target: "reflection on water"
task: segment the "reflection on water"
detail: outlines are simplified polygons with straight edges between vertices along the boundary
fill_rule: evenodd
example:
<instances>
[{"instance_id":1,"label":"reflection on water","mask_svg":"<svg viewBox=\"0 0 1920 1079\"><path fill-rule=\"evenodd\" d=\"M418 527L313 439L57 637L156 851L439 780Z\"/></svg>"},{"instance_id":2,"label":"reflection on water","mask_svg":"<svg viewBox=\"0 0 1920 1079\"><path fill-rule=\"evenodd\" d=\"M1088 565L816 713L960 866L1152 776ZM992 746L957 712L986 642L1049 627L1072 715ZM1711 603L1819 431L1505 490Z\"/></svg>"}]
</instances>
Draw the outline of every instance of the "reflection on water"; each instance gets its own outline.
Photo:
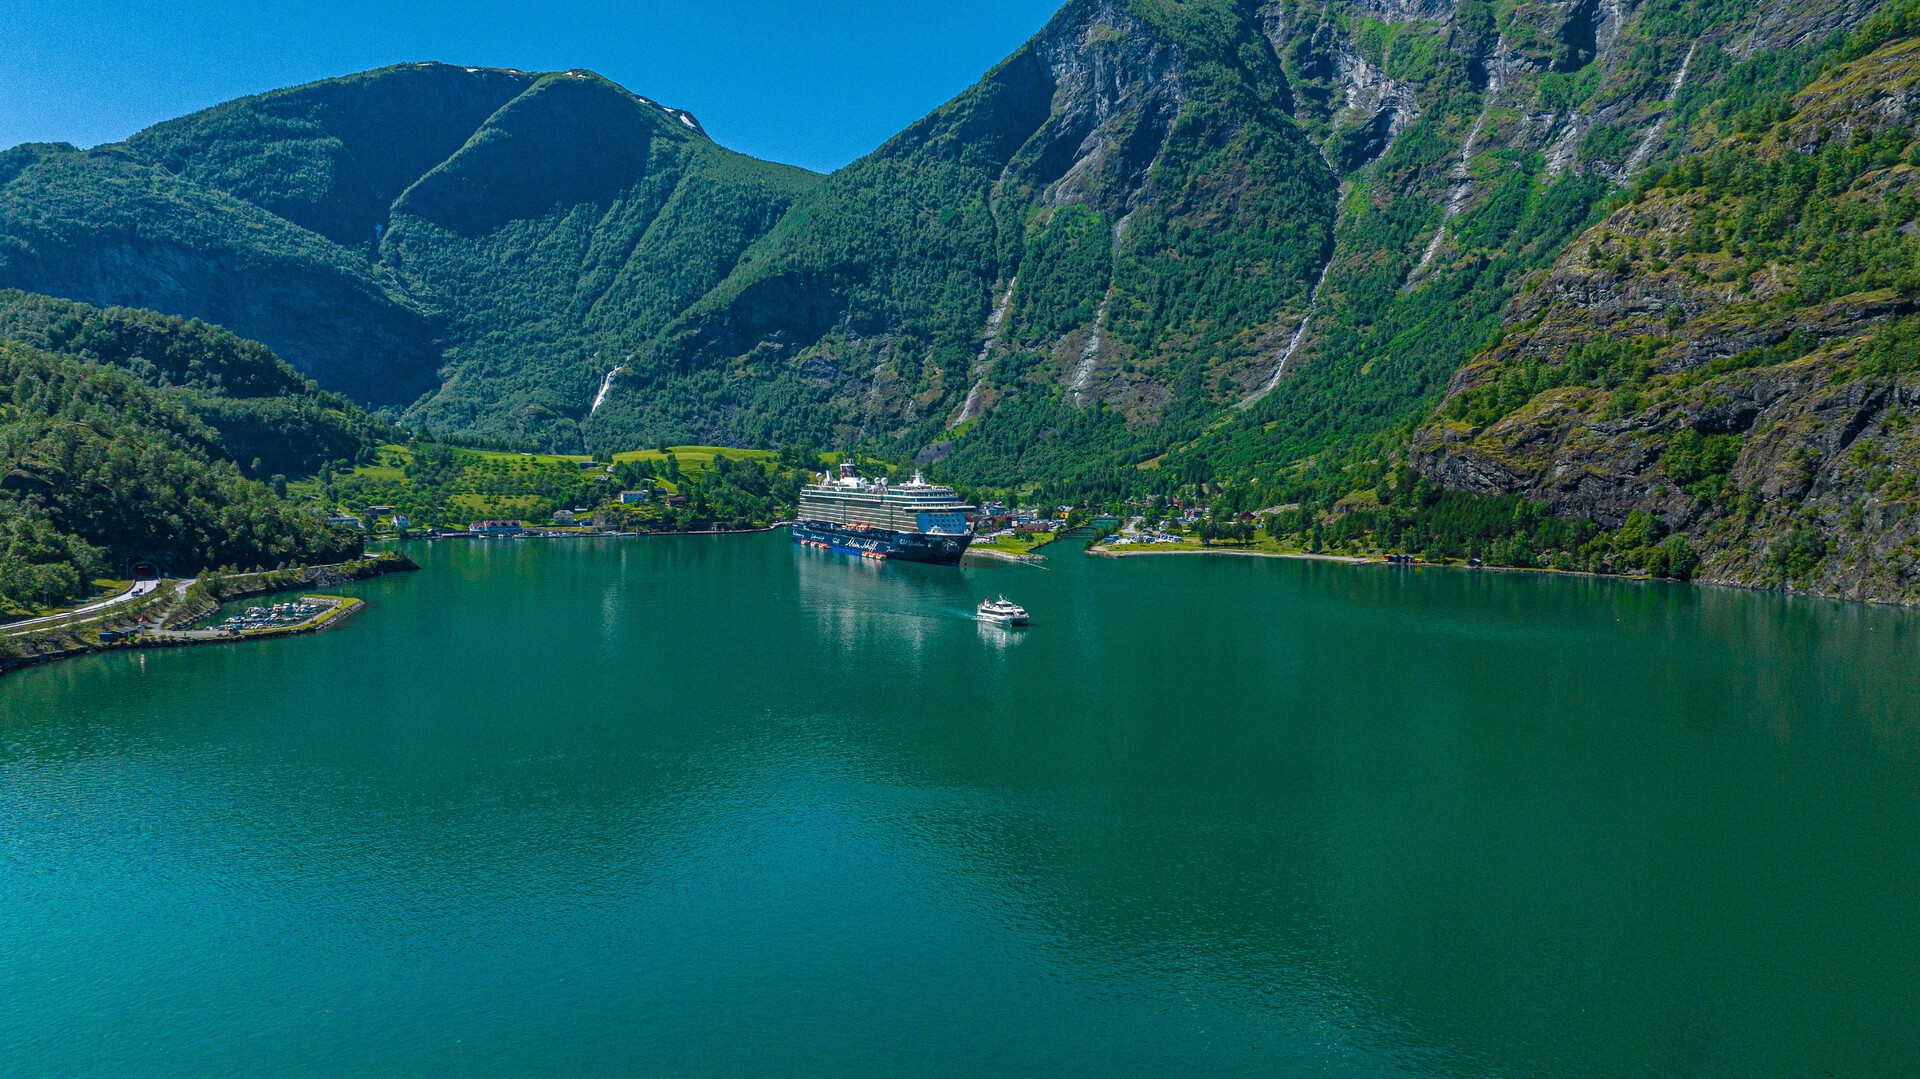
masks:
<instances>
[{"instance_id":1,"label":"reflection on water","mask_svg":"<svg viewBox=\"0 0 1920 1079\"><path fill-rule=\"evenodd\" d=\"M1025 634L1022 630L976 619L976 625L981 639L991 647L1003 650L1016 645L1023 639Z\"/></svg>"},{"instance_id":2,"label":"reflection on water","mask_svg":"<svg viewBox=\"0 0 1920 1079\"><path fill-rule=\"evenodd\" d=\"M971 617L965 582L954 568L864 559L835 552L794 545L792 551L803 609L814 616L819 634L848 650L877 647L916 667L923 661L926 648L939 634L939 624L959 616Z\"/></svg>"},{"instance_id":3,"label":"reflection on water","mask_svg":"<svg viewBox=\"0 0 1920 1079\"><path fill-rule=\"evenodd\" d=\"M372 605L342 630L301 641L104 657L0 680L0 1042L23 1073L582 1072L1050 1074L1898 1075L1912 1059L1920 944L1909 927L1920 880L1919 687L1910 614L1720 591L1496 574L1404 573L1249 559L1088 560L1054 548L1051 570L871 564L762 537L422 547L427 572L353 586ZM980 597L1012 590L1043 622L1014 632L972 619Z\"/></svg>"}]
</instances>

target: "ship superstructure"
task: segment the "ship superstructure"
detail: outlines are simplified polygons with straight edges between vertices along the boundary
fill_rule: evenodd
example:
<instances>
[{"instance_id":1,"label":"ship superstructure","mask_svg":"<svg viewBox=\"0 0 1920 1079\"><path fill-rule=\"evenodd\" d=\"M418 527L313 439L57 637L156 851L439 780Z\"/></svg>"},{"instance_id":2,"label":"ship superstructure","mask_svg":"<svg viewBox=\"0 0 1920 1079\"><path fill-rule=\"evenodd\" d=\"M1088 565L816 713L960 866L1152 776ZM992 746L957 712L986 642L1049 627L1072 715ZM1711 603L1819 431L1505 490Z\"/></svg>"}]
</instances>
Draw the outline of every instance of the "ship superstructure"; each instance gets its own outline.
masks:
<instances>
[{"instance_id":1,"label":"ship superstructure","mask_svg":"<svg viewBox=\"0 0 1920 1079\"><path fill-rule=\"evenodd\" d=\"M973 539L971 518L975 508L960 500L953 488L927 483L918 472L907 483L895 484L862 478L850 462L841 464L838 476L827 475L802 490L793 537L799 543L873 558L949 564L957 563Z\"/></svg>"}]
</instances>

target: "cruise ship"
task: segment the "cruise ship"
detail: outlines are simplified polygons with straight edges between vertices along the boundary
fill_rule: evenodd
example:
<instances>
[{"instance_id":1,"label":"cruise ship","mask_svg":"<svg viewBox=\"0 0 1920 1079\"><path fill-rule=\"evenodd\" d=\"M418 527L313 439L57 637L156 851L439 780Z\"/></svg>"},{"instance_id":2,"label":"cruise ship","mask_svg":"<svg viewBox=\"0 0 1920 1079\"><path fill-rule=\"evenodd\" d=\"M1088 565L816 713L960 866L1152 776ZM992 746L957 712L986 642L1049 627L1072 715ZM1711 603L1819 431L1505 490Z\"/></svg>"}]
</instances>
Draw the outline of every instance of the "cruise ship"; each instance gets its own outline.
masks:
<instances>
[{"instance_id":1,"label":"cruise ship","mask_svg":"<svg viewBox=\"0 0 1920 1079\"><path fill-rule=\"evenodd\" d=\"M969 519L974 507L960 501L953 488L928 484L918 472L908 483L893 485L860 477L851 462L841 464L838 477L822 476L820 482L805 487L800 497L798 519L791 532L796 543L858 555L865 558L896 560L952 565L958 562L974 537Z\"/></svg>"}]
</instances>

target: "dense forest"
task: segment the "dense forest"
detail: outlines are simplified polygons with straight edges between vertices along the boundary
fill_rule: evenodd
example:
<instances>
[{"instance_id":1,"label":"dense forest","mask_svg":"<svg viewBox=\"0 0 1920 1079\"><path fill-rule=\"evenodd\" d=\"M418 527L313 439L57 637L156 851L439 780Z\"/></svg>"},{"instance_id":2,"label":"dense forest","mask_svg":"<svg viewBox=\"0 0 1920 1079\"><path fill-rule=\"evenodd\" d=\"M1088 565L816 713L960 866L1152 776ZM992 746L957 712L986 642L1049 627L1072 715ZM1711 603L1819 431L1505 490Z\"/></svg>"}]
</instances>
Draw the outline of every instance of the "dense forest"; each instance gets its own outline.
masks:
<instances>
[{"instance_id":1,"label":"dense forest","mask_svg":"<svg viewBox=\"0 0 1920 1079\"><path fill-rule=\"evenodd\" d=\"M260 344L216 326L135 309L98 309L78 303L14 291L0 291L0 340L11 340L80 360L121 369L157 391L180 402L217 433L220 452L254 479L310 475L328 462L357 459L389 436L391 430L340 394L326 392Z\"/></svg>"},{"instance_id":2,"label":"dense forest","mask_svg":"<svg viewBox=\"0 0 1920 1079\"><path fill-rule=\"evenodd\" d=\"M263 483L247 478L221 447L221 433L202 420L180 395L158 390L118 369L0 341L0 536L0 606L13 613L53 605L87 594L96 578L125 578L132 563L144 560L179 575L218 565L243 567L338 560L359 553L359 539L329 529L322 518L294 509Z\"/></svg>"}]
</instances>

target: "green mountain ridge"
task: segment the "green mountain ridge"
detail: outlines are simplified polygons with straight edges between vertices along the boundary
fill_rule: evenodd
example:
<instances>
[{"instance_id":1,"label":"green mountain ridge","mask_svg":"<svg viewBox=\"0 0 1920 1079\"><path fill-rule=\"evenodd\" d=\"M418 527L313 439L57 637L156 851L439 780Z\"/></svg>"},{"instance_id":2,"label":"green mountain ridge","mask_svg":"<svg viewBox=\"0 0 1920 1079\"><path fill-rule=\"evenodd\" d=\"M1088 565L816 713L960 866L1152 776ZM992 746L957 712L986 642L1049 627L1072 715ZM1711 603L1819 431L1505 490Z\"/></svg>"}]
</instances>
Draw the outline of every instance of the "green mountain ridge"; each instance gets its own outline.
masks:
<instances>
[{"instance_id":1,"label":"green mountain ridge","mask_svg":"<svg viewBox=\"0 0 1920 1079\"><path fill-rule=\"evenodd\" d=\"M666 434L675 439L878 441L928 462L942 459L949 430L988 417L1029 384L1064 394L1075 406L1109 403L1119 424L1193 423L1260 380L1259 345L1302 311L1330 238L1336 190L1310 142L1286 114L1287 84L1269 45L1230 5L1191 5L1191 10L1109 2L1077 2L976 86L805 196L728 278L644 351L588 437L609 443ZM989 324L1005 332L982 346Z\"/></svg>"},{"instance_id":2,"label":"green mountain ridge","mask_svg":"<svg viewBox=\"0 0 1920 1079\"><path fill-rule=\"evenodd\" d=\"M482 437L574 445L594 387L619 356L724 276L741 250L766 229L813 174L732 154L714 145L690 115L635 96L590 72L532 73L411 63L244 99L145 130L121 144L82 151L66 146L25 146L0 154L0 283L33 292L202 318L266 343L326 386L429 426Z\"/></svg>"},{"instance_id":3,"label":"green mountain ridge","mask_svg":"<svg viewBox=\"0 0 1920 1079\"><path fill-rule=\"evenodd\" d=\"M1329 514L1345 496L1450 490L1633 534L1686 537L1713 579L1908 599L1916 588L1891 548L1814 558L1810 530L1905 519L1899 446L1871 443L1888 461L1835 470L1827 450L1859 442L1850 422L1816 448L1760 453L1757 431L1711 419L1742 393L1825 416L1809 382L1752 373L1812 364L1829 386L1868 384L1870 427L1904 424L1904 323L1916 286L1904 264L1913 222L1896 134L1913 116L1900 47L1915 35L1911 5L1852 1L1075 0L971 89L828 178L726 152L687 117L584 71L539 74L411 64L233 102L93 151L27 146L0 155L0 285L197 315L263 340L326 385L433 433L599 453L664 443L857 447L958 480L1095 498L1182 485ZM1500 558L1620 569L1613 545L1557 549L1573 532L1510 525ZM1816 481L1788 484L1814 452Z\"/></svg>"}]
</instances>

